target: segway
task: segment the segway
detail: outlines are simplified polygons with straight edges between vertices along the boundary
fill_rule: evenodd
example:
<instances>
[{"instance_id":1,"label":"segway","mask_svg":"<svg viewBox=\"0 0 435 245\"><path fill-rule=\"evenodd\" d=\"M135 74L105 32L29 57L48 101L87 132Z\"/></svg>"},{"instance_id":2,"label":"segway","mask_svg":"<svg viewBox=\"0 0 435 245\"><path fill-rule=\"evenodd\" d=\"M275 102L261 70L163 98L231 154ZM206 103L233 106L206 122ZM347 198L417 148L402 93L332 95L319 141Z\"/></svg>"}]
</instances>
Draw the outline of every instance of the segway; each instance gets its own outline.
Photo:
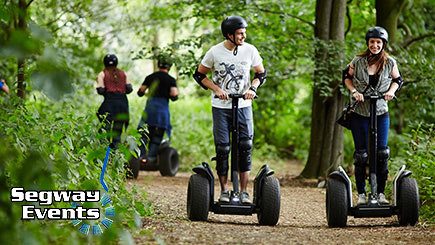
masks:
<instances>
[{"instance_id":1,"label":"segway","mask_svg":"<svg viewBox=\"0 0 435 245\"><path fill-rule=\"evenodd\" d=\"M390 217L397 214L400 225L414 225L418 222L419 212L419 197L418 186L416 180L409 177L413 172L405 169L405 165L401 166L394 178L392 184L392 204L382 204L378 202L377 183L376 177L377 151L377 128L376 103L378 99L383 99L384 95L374 95L372 96L364 96L364 99L370 99L370 104L369 155L369 179L371 190L367 204L353 205L352 198L352 183L344 170L340 165L338 170L333 172L328 176L328 180L326 196L326 211L328 227L342 227L346 226L347 220L347 216L353 216L357 218L372 217Z\"/></svg>"},{"instance_id":2,"label":"segway","mask_svg":"<svg viewBox=\"0 0 435 245\"><path fill-rule=\"evenodd\" d=\"M233 184L233 189L230 196L230 202L226 203L214 201L214 176L212 170L207 162L202 162L202 165L193 168L194 173L189 180L187 198L187 210L188 218L193 221L207 221L209 211L218 214L243 215L251 215L257 212L258 221L260 225L276 225L279 219L280 207L280 189L279 180L271 175L275 173L266 165L262 166L256 176L254 182L254 198L252 204L243 204L239 197L238 160L238 147L239 141L238 128L239 124L238 119L238 102L240 98L243 98L243 94L228 94L232 101L232 116L231 139L231 180Z\"/></svg>"},{"instance_id":3,"label":"segway","mask_svg":"<svg viewBox=\"0 0 435 245\"><path fill-rule=\"evenodd\" d=\"M158 153L157 161L153 162L147 161L147 158L137 158L133 156L130 159L128 165L131 171L133 176L132 177L130 173L130 177L137 178L138 176L139 170L151 171L155 171L159 170L162 176L175 176L178 170L179 166L179 156L175 148L170 146L170 141L165 139L160 143Z\"/></svg>"}]
</instances>

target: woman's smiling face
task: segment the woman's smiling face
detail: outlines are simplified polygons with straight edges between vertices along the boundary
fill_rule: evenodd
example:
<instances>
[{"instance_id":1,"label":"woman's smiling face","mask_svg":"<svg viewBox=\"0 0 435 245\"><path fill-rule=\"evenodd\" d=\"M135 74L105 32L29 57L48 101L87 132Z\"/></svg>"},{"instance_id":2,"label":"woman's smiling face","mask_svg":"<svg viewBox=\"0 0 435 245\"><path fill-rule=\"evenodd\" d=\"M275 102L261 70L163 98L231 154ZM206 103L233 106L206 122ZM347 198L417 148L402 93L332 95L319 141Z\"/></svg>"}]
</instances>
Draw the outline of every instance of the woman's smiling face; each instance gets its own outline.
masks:
<instances>
[{"instance_id":1,"label":"woman's smiling face","mask_svg":"<svg viewBox=\"0 0 435 245\"><path fill-rule=\"evenodd\" d=\"M368 47L369 49L372 54L379 54L381 51L383 47L383 43L382 39L378 38L370 38L368 42Z\"/></svg>"}]
</instances>

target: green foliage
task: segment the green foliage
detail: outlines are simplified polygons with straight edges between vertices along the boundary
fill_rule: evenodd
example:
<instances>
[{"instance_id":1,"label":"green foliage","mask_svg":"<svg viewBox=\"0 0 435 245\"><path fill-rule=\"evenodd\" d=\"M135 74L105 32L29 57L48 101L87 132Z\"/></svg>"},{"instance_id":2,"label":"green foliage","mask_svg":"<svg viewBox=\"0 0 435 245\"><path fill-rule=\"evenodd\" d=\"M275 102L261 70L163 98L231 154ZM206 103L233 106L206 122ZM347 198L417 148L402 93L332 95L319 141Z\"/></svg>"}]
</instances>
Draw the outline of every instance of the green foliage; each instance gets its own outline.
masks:
<instances>
[{"instance_id":1,"label":"green foliage","mask_svg":"<svg viewBox=\"0 0 435 245\"><path fill-rule=\"evenodd\" d=\"M406 163L410 170L413 172L412 177L416 179L419 187L420 203L420 213L422 220L426 221L430 223L435 223L435 124L421 124L416 125L409 135L410 140L408 149L405 152Z\"/></svg>"},{"instance_id":2,"label":"green foliage","mask_svg":"<svg viewBox=\"0 0 435 245\"><path fill-rule=\"evenodd\" d=\"M2 109L0 113L0 138L3 146L0 152L0 173L1 202L0 215L6 228L1 230L3 240L7 234L9 241L26 242L22 239L30 239L44 243L52 242L61 243L70 238L71 234L78 233L77 229L67 221L21 221L21 205L9 201L9 191L11 187L21 187L34 190L77 190L99 189L103 192L99 179L107 145L104 135L96 133L100 126L94 113L88 113L88 108L93 108L87 103L82 103L89 98L77 95L74 99L70 98L54 103L39 95L35 95L33 99L24 104L16 99L1 99ZM115 221L110 229L105 232L101 239L91 237L96 243L123 237L127 226L132 232L140 223L140 217L151 215L152 211L150 204L143 202L143 198L134 186L128 189L125 178L124 164L129 156L128 150L123 146L114 155L112 152L106 171L105 177L116 212ZM86 242L86 236L77 235L78 241ZM66 207L70 204L56 203L53 207ZM18 231L22 229L28 235L22 236Z\"/></svg>"}]
</instances>

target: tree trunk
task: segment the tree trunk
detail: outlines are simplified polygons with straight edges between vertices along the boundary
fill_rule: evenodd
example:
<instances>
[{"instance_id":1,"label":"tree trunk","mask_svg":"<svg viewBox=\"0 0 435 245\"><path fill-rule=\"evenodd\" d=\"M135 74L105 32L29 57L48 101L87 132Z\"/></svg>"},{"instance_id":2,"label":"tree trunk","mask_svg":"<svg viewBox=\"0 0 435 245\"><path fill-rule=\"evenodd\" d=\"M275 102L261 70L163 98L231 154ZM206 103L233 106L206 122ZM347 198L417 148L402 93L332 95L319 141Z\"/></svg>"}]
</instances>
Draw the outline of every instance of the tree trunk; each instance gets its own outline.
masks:
<instances>
[{"instance_id":1,"label":"tree trunk","mask_svg":"<svg viewBox=\"0 0 435 245\"><path fill-rule=\"evenodd\" d=\"M389 43L394 43L396 40L397 25L398 18L401 12L407 1L408 0L375 0L376 16L376 25L383 27L388 31L389 35Z\"/></svg>"},{"instance_id":2,"label":"tree trunk","mask_svg":"<svg viewBox=\"0 0 435 245\"><path fill-rule=\"evenodd\" d=\"M157 28L155 31L154 29L154 34L152 43L152 47L157 47L161 46L159 44L159 33ZM153 63L154 72L158 71L158 66L156 58L155 60L154 58ZM155 56L156 56L158 52L159 51L155 50L153 51L154 55Z\"/></svg>"},{"instance_id":3,"label":"tree trunk","mask_svg":"<svg viewBox=\"0 0 435 245\"><path fill-rule=\"evenodd\" d=\"M315 58L316 70L314 74L314 79L311 134L309 155L307 163L301 175L302 177L309 178L326 177L328 173L337 168L343 161L343 128L335 123L343 108L345 99L338 88L341 81L332 78L327 86L332 89L332 94L325 96L322 92L322 87L326 84L321 79L328 77L335 73L340 72L340 67L335 66L327 60L340 60L340 56L330 52L326 45L340 45L340 43L333 44L329 41L344 41L344 20L346 8L346 0L318 0L316 4L316 22L315 35L320 41L316 48Z\"/></svg>"},{"instance_id":4,"label":"tree trunk","mask_svg":"<svg viewBox=\"0 0 435 245\"><path fill-rule=\"evenodd\" d=\"M378 0L375 2L376 12L376 21L378 26L382 26L388 31L389 37L389 45L396 43L396 34L398 25L397 21L400 14L407 1L408 0ZM399 121L395 127L399 135L403 131L404 121L404 114L403 116L404 111L401 105L397 104L393 106L398 110L398 115L397 117Z\"/></svg>"},{"instance_id":5,"label":"tree trunk","mask_svg":"<svg viewBox=\"0 0 435 245\"><path fill-rule=\"evenodd\" d=\"M25 75L26 69L26 62L24 57L18 59L17 64L17 96L24 98L25 96L25 83L26 79ZM25 0L19 0L18 5L19 11L18 16L18 20L16 28L23 31L26 31L27 27L26 19L27 17L27 4Z\"/></svg>"}]
</instances>

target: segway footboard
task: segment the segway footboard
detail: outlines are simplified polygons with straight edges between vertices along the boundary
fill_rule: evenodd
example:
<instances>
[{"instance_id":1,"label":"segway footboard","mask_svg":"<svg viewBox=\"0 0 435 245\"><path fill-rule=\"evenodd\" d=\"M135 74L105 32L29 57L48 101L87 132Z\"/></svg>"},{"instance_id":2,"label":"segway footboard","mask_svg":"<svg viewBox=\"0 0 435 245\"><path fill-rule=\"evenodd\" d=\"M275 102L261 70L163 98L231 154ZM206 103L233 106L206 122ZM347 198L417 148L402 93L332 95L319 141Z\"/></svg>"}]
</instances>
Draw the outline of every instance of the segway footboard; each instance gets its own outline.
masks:
<instances>
[{"instance_id":1,"label":"segway footboard","mask_svg":"<svg viewBox=\"0 0 435 245\"><path fill-rule=\"evenodd\" d=\"M232 202L228 203L224 203L214 202L211 209L212 212L218 214L240 215L251 215L254 213L255 209L255 205L253 204L241 204L240 202L234 203Z\"/></svg>"}]
</instances>

